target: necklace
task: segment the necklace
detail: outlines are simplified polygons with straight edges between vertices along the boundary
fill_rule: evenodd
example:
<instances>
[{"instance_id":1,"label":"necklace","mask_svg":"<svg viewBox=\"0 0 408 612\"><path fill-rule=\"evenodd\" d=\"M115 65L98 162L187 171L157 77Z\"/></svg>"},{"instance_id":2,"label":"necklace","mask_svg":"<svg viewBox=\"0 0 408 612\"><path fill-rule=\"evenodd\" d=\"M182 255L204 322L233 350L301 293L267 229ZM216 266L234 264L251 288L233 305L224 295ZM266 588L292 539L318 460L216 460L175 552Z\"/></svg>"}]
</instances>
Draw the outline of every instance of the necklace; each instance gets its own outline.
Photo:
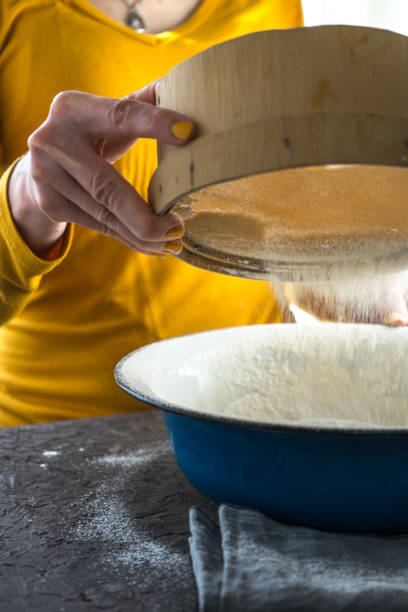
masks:
<instances>
[{"instance_id":1,"label":"necklace","mask_svg":"<svg viewBox=\"0 0 408 612\"><path fill-rule=\"evenodd\" d=\"M136 5L142 1L140 0L122 0L126 5L128 7L129 11L126 21L127 25L134 30L139 33L146 33L146 27L144 22L142 18L139 14L137 10Z\"/></svg>"}]
</instances>

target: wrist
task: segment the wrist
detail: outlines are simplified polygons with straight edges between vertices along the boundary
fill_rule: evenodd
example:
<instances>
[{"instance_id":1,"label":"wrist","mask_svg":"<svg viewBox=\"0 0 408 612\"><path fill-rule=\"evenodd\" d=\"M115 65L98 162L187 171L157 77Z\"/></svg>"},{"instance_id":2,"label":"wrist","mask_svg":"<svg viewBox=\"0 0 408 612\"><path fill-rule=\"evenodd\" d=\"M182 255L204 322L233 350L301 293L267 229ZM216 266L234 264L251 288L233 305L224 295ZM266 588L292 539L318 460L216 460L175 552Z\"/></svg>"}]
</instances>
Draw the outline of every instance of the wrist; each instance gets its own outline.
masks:
<instances>
[{"instance_id":1,"label":"wrist","mask_svg":"<svg viewBox=\"0 0 408 612\"><path fill-rule=\"evenodd\" d=\"M15 225L22 238L26 243L32 252L40 258L49 259L50 251L56 257L54 250L55 245L60 241L67 227L67 222L57 222L52 220L43 213L36 203L32 193L32 189L29 171L28 155L26 155L16 164L10 177L8 184L8 199L11 215Z\"/></svg>"}]
</instances>

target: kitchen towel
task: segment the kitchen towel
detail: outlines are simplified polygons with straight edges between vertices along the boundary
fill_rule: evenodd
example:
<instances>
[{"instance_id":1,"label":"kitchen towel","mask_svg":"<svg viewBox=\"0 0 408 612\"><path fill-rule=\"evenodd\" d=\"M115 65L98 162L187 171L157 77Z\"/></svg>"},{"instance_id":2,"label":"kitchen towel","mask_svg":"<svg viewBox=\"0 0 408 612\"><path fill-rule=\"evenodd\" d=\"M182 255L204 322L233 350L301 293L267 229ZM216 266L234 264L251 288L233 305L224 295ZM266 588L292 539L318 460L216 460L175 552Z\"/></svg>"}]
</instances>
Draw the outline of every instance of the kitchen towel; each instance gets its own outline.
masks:
<instances>
[{"instance_id":1,"label":"kitchen towel","mask_svg":"<svg viewBox=\"0 0 408 612\"><path fill-rule=\"evenodd\" d=\"M408 536L389 536L334 533L280 523L256 511L222 504L219 508L219 526L213 523L197 508L190 509L190 550L198 593L200 612L345 612L408 612Z\"/></svg>"}]
</instances>

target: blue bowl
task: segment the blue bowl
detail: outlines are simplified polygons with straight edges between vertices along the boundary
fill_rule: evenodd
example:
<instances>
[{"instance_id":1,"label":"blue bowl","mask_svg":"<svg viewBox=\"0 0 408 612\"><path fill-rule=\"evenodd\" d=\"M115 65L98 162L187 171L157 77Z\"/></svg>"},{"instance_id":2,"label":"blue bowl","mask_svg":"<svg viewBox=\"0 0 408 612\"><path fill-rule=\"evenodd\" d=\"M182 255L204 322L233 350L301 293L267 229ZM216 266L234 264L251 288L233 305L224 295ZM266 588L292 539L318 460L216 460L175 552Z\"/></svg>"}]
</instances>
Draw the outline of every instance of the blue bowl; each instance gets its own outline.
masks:
<instances>
[{"instance_id":1,"label":"blue bowl","mask_svg":"<svg viewBox=\"0 0 408 612\"><path fill-rule=\"evenodd\" d=\"M180 469L193 486L209 498L219 503L226 503L255 508L281 521L329 530L356 532L408 533L408 430L404 428L382 429L344 429L270 424L211 415L186 408L169 401L152 391L151 379L155 379L158 362L171 363L171 355L181 364L183 360L184 343L201 351L200 338L230 331L221 330L158 342L133 352L120 361L114 371L118 385L132 396L161 410L166 424L172 449ZM170 366L169 376L175 375ZM129 364L133 369L129 375Z\"/></svg>"}]
</instances>

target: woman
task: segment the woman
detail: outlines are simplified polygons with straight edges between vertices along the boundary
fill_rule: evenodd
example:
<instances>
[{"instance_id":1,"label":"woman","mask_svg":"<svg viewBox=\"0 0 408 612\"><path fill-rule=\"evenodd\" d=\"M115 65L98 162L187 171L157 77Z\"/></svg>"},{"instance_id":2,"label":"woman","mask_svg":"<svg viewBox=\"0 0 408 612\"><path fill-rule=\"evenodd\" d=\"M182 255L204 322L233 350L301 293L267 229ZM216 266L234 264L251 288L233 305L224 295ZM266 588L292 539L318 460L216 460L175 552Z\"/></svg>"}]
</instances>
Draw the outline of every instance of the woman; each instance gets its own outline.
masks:
<instances>
[{"instance_id":1,"label":"woman","mask_svg":"<svg viewBox=\"0 0 408 612\"><path fill-rule=\"evenodd\" d=\"M194 137L193 119L155 106L155 85L146 85L164 75L172 66L214 44L258 30L299 26L302 22L300 0L141 0L134 6L126 0L26 0L0 0L0 141L4 171L0 186L0 425L7 426L69 418L94 416L134 410L137 404L115 386L112 373L115 364L125 353L146 343L181 334L232 325L280 321L282 314L267 283L230 278L193 268L165 254L179 251L183 228L172 214L157 219L145 205L148 184L156 164L156 139L180 147ZM127 25L131 18L135 27L145 26L144 34Z\"/></svg>"}]
</instances>

